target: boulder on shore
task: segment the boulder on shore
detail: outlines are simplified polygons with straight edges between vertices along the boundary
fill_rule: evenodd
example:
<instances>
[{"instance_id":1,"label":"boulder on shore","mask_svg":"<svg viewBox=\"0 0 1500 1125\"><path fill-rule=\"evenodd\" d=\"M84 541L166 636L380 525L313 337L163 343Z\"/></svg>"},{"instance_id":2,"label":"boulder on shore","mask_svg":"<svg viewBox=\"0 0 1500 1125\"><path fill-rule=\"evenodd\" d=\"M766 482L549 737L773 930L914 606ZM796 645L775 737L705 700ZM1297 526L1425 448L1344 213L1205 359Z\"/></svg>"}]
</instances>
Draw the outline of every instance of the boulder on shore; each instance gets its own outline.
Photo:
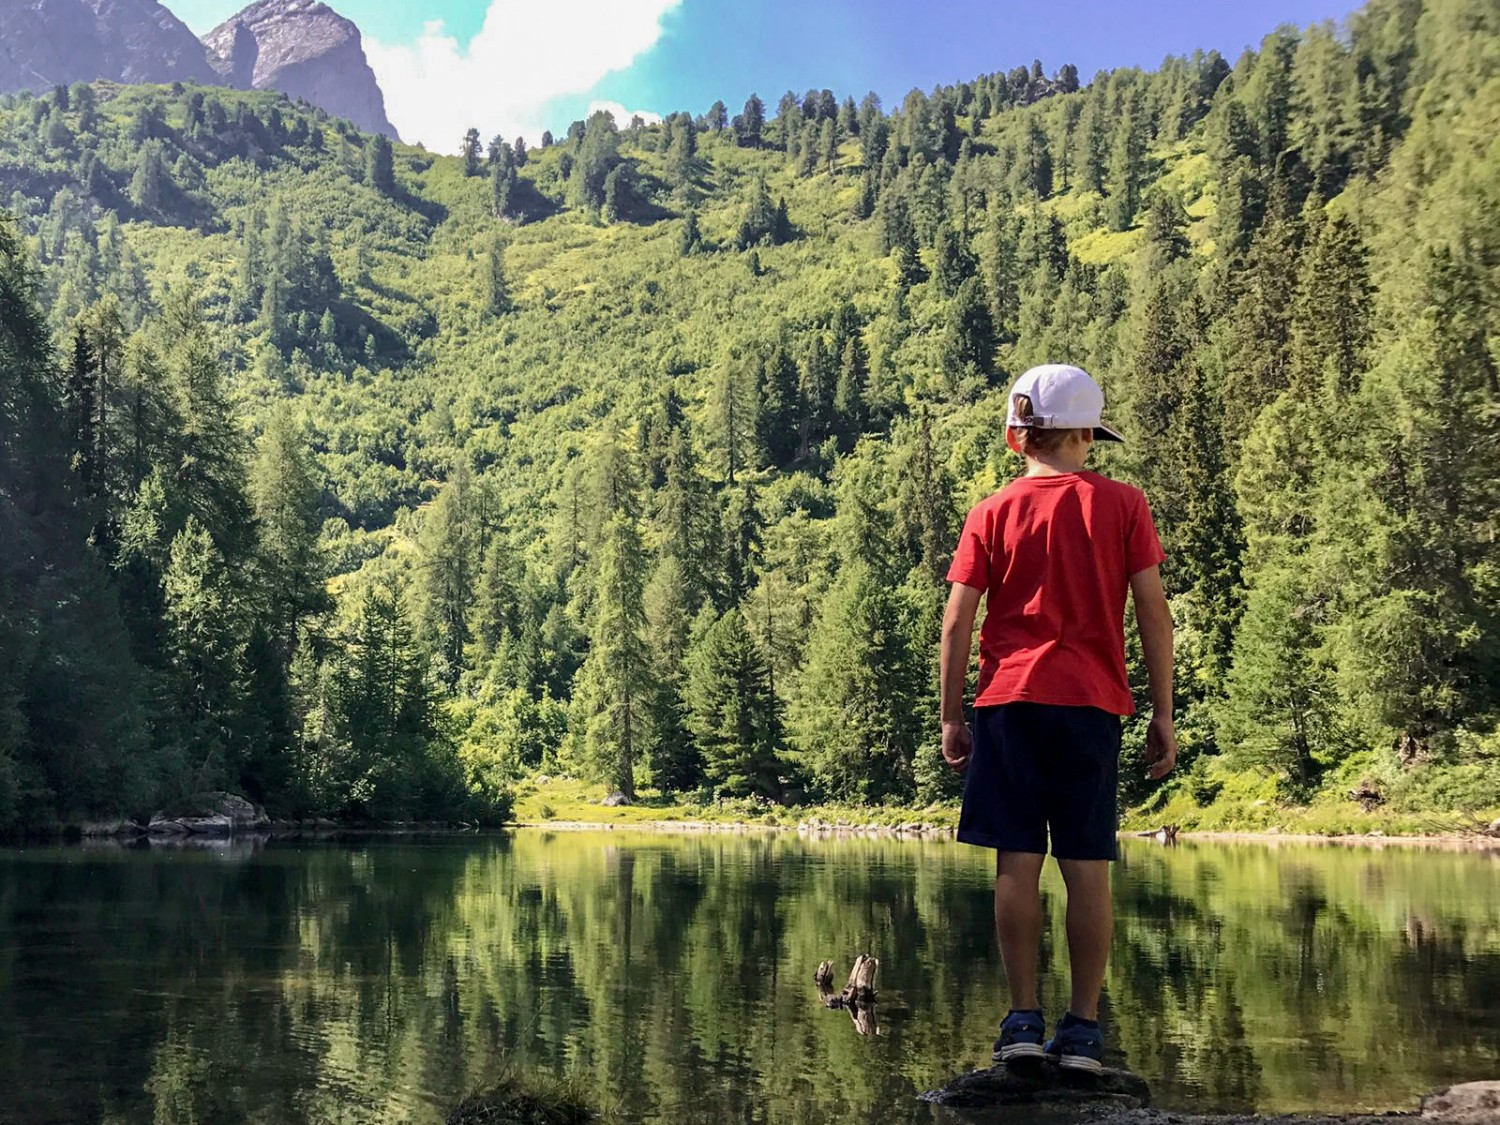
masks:
<instances>
[{"instance_id":1,"label":"boulder on shore","mask_svg":"<svg viewBox=\"0 0 1500 1125\"><path fill-rule=\"evenodd\" d=\"M1482 1081L1453 1086L1426 1096L1422 1102L1422 1119L1429 1122L1440 1122L1444 1125L1493 1125L1500 1120L1500 1081Z\"/></svg>"},{"instance_id":2,"label":"boulder on shore","mask_svg":"<svg viewBox=\"0 0 1500 1125\"><path fill-rule=\"evenodd\" d=\"M182 816L168 816L160 812L154 815L147 826L147 833L156 836L171 836L192 835L224 837L270 829L270 821L266 814L246 798L226 792L215 792L202 795L194 801L195 813Z\"/></svg>"},{"instance_id":3,"label":"boulder on shore","mask_svg":"<svg viewBox=\"0 0 1500 1125\"><path fill-rule=\"evenodd\" d=\"M1000 1065L959 1075L940 1088L921 1094L922 1100L957 1111L964 1119L979 1123L1070 1123L1078 1121L1085 1110L1135 1110L1150 1105L1150 1090L1145 1080L1127 1071L1110 1068L1095 1076L1064 1070L1048 1059L1033 1067L1013 1067Z\"/></svg>"},{"instance_id":4,"label":"boulder on shore","mask_svg":"<svg viewBox=\"0 0 1500 1125\"><path fill-rule=\"evenodd\" d=\"M603 807L617 807L628 806L632 803L629 798L623 794L618 792L608 795L602 802Z\"/></svg>"}]
</instances>

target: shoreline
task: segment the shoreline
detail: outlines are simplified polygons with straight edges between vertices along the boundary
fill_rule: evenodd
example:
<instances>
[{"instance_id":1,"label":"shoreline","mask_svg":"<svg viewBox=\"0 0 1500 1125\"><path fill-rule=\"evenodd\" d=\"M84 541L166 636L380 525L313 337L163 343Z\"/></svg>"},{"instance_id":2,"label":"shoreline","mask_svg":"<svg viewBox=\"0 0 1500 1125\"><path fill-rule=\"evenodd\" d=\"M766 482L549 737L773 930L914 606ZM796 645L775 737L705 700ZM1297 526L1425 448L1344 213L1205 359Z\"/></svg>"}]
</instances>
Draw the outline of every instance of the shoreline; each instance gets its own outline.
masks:
<instances>
[{"instance_id":1,"label":"shoreline","mask_svg":"<svg viewBox=\"0 0 1500 1125\"><path fill-rule=\"evenodd\" d=\"M825 823L761 824L751 821L588 821L576 820L527 820L504 826L506 830L613 831L669 835L716 834L747 835L770 835L791 834L810 839L878 839L955 841L955 828L927 825L917 827L870 824L829 825ZM1181 831L1177 842L1280 844L1383 848L1391 846L1448 850L1500 851L1500 838L1454 834L1388 835L1382 833L1329 835L1270 830L1253 832L1209 831ZM1122 830L1116 837L1121 840L1155 840L1155 834Z\"/></svg>"}]
</instances>

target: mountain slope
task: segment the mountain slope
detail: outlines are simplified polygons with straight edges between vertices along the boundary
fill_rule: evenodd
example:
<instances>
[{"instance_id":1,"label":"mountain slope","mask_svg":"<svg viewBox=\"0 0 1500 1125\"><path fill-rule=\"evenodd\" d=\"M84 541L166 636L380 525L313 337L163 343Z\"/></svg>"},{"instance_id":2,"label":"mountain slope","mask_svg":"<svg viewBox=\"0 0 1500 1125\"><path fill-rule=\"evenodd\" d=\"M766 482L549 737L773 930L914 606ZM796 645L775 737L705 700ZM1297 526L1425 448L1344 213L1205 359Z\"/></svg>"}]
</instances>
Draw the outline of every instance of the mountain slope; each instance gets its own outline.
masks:
<instances>
[{"instance_id":1,"label":"mountain slope","mask_svg":"<svg viewBox=\"0 0 1500 1125\"><path fill-rule=\"evenodd\" d=\"M1006 382L1032 363L1073 358L1100 376L1128 445L1096 453L1101 468L1145 487L1170 557L1163 572L1179 627L1180 777L1154 793L1126 768L1121 795L1163 819L1265 828L1306 805L1341 828L1373 823L1349 791L1414 825L1431 810L1500 805L1494 668L1500 655L1495 340L1500 339L1495 121L1500 120L1499 32L1490 0L1377 0L1346 29L1280 30L1233 64L1209 54L1099 76L1084 88L1022 68L911 96L891 112L820 92L624 130L597 116L546 147L434 158L259 92L104 88L92 104L0 100L0 187L43 266L44 303L71 366L107 354L111 447L91 485L121 533L93 538L134 624L159 621L163 567L214 577L243 614L283 612L253 576L299 567L339 608L303 608L296 675L268 674L261 629L198 660L189 644L159 652L173 618L142 630L141 661L182 678L219 668L220 770L275 792L296 769L321 785L300 807L346 808L371 789L399 808L405 759L363 757L357 658L377 628L428 653L458 753L475 784L497 788L538 764L619 785L623 760L662 787L908 801L950 791L932 744L931 674L944 564L964 509L1019 470L1003 436ZM202 336L181 347L184 292L199 303L220 370L252 432L269 434L301 496L300 546L264 560L244 545L266 533L214 505L170 440L158 466L115 431L140 417L147 447L166 428L125 394L175 373L186 403L204 374ZM623 667L645 713L623 751L606 716ZM217 513L226 568L207 566L203 533L183 513ZM213 401L189 414L181 444L201 443ZM128 350L96 325L109 310L136 336ZM13 754L33 773L50 758L25 746ZM303 440L312 468L286 453Z\"/></svg>"},{"instance_id":2,"label":"mountain slope","mask_svg":"<svg viewBox=\"0 0 1500 1125\"><path fill-rule=\"evenodd\" d=\"M228 84L247 89L275 89L295 98L301 97L335 115L345 117L364 130L394 138L396 133L386 116L383 94L364 54L359 27L317 0L259 0L203 37L212 66Z\"/></svg>"},{"instance_id":3,"label":"mountain slope","mask_svg":"<svg viewBox=\"0 0 1500 1125\"><path fill-rule=\"evenodd\" d=\"M0 6L0 92L45 88L52 85L103 79L125 83L214 82L218 81L192 31L157 0L13 0Z\"/></svg>"}]
</instances>

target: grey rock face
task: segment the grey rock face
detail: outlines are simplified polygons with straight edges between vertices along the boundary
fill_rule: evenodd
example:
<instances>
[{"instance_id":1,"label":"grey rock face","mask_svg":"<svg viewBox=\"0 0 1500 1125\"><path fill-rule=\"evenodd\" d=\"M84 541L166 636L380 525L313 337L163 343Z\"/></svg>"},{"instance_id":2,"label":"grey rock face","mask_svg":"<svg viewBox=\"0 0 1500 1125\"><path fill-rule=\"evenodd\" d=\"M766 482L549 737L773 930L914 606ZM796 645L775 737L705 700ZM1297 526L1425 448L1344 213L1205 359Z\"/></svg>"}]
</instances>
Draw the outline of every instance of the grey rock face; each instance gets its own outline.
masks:
<instances>
[{"instance_id":1,"label":"grey rock face","mask_svg":"<svg viewBox=\"0 0 1500 1125\"><path fill-rule=\"evenodd\" d=\"M358 26L318 0L259 0L206 35L203 40L213 67L223 81L239 87L278 90L294 98L301 97L335 115L349 119L362 129L396 138L396 132L386 116L383 94L365 55Z\"/></svg>"},{"instance_id":2,"label":"grey rock face","mask_svg":"<svg viewBox=\"0 0 1500 1125\"><path fill-rule=\"evenodd\" d=\"M126 83L165 83L182 80L217 85L220 81L191 30L156 0L3 0L0 4L0 92L43 90L55 84L104 79Z\"/></svg>"}]
</instances>

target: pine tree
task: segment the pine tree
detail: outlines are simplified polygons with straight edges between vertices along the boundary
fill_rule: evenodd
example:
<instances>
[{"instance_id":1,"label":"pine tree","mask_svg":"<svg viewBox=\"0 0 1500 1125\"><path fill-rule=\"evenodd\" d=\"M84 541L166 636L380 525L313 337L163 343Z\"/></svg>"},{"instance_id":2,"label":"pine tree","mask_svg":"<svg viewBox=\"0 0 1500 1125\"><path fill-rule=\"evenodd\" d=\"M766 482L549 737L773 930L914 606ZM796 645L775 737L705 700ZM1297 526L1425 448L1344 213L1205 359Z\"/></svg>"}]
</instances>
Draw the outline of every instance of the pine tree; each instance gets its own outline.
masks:
<instances>
[{"instance_id":1,"label":"pine tree","mask_svg":"<svg viewBox=\"0 0 1500 1125\"><path fill-rule=\"evenodd\" d=\"M306 437L286 406L271 415L248 483L259 532L258 558L265 584L271 632L276 639L283 674L290 668L301 626L309 616L331 608L325 588L326 566L318 547L320 480Z\"/></svg>"},{"instance_id":2,"label":"pine tree","mask_svg":"<svg viewBox=\"0 0 1500 1125\"><path fill-rule=\"evenodd\" d=\"M585 769L628 798L635 797L634 769L647 744L650 707L651 661L645 638L646 625L644 599L646 557L635 518L625 511L613 517L605 528L598 570L598 591L590 630L591 646L575 685L571 731L576 731L577 753Z\"/></svg>"},{"instance_id":3,"label":"pine tree","mask_svg":"<svg viewBox=\"0 0 1500 1125\"><path fill-rule=\"evenodd\" d=\"M504 257L505 244L498 236L491 244L485 277L486 285L486 310L492 316L502 316L513 310L506 273Z\"/></svg>"},{"instance_id":4,"label":"pine tree","mask_svg":"<svg viewBox=\"0 0 1500 1125\"><path fill-rule=\"evenodd\" d=\"M129 190L130 201L137 210L158 215L165 209L169 194L173 186L166 167L161 142L149 141L140 149Z\"/></svg>"},{"instance_id":5,"label":"pine tree","mask_svg":"<svg viewBox=\"0 0 1500 1125\"><path fill-rule=\"evenodd\" d=\"M396 186L394 164L394 153L390 140L381 134L374 134L366 143L365 182L377 191L388 196L395 196Z\"/></svg>"},{"instance_id":6,"label":"pine tree","mask_svg":"<svg viewBox=\"0 0 1500 1125\"><path fill-rule=\"evenodd\" d=\"M1355 390L1371 334L1373 287L1368 275L1365 248L1353 224L1341 214L1321 221L1315 232L1309 232L1309 250L1304 254L1295 303L1291 313L1288 382L1303 394L1314 396L1323 392L1342 400Z\"/></svg>"},{"instance_id":7,"label":"pine tree","mask_svg":"<svg viewBox=\"0 0 1500 1125\"><path fill-rule=\"evenodd\" d=\"M470 663L472 667L479 668L486 664L502 647L508 636L513 638L521 628L521 599L514 567L514 560L502 533L492 535L484 556L468 630L473 639L474 655Z\"/></svg>"},{"instance_id":8,"label":"pine tree","mask_svg":"<svg viewBox=\"0 0 1500 1125\"><path fill-rule=\"evenodd\" d=\"M634 203L633 176L630 170L630 165L621 163L615 166L605 178L602 217L606 223L613 223L628 217L632 213Z\"/></svg>"},{"instance_id":9,"label":"pine tree","mask_svg":"<svg viewBox=\"0 0 1500 1125\"><path fill-rule=\"evenodd\" d=\"M959 233L951 225L945 224L939 229L936 244L936 263L934 274L940 292L946 297L953 297L968 278L974 275L977 265Z\"/></svg>"},{"instance_id":10,"label":"pine tree","mask_svg":"<svg viewBox=\"0 0 1500 1125\"><path fill-rule=\"evenodd\" d=\"M753 188L748 208L739 230L738 245L741 250L761 245L768 241L773 240L777 216L764 180L757 179Z\"/></svg>"},{"instance_id":11,"label":"pine tree","mask_svg":"<svg viewBox=\"0 0 1500 1125\"><path fill-rule=\"evenodd\" d=\"M514 216L513 209L518 176L511 149L502 142L493 151L490 167L491 193L491 202L494 215L498 218L509 218Z\"/></svg>"},{"instance_id":12,"label":"pine tree","mask_svg":"<svg viewBox=\"0 0 1500 1125\"><path fill-rule=\"evenodd\" d=\"M464 175L471 178L479 175L483 150L479 130L471 127L466 132L461 148L461 156L464 162Z\"/></svg>"},{"instance_id":13,"label":"pine tree","mask_svg":"<svg viewBox=\"0 0 1500 1125\"><path fill-rule=\"evenodd\" d=\"M184 735L207 749L208 756L193 783L201 790L223 780L216 771L223 767L242 701L240 688L245 656L245 628L242 599L238 598L228 569L208 530L191 515L172 541L163 583L167 657L174 677L174 696L185 726Z\"/></svg>"},{"instance_id":14,"label":"pine tree","mask_svg":"<svg viewBox=\"0 0 1500 1125\"><path fill-rule=\"evenodd\" d=\"M770 674L765 654L752 636L739 609L731 608L706 630L688 653L685 695L688 708L687 722L703 757L708 781L728 795L756 795L772 799L781 798L780 763L777 752L780 734L779 707L770 686Z\"/></svg>"},{"instance_id":15,"label":"pine tree","mask_svg":"<svg viewBox=\"0 0 1500 1125\"><path fill-rule=\"evenodd\" d=\"M949 306L942 339L943 369L950 389L957 392L965 387L989 382L996 375L995 356L998 342L988 302L981 281L976 277L970 277L962 283Z\"/></svg>"},{"instance_id":16,"label":"pine tree","mask_svg":"<svg viewBox=\"0 0 1500 1125\"><path fill-rule=\"evenodd\" d=\"M439 698L430 670L430 658L417 642L399 591L370 585L359 602L354 621L328 677L333 759L321 765L329 777L332 807L346 814L379 819L399 819L423 814L433 803L431 790L439 788L456 763L443 761ZM447 764L448 770L430 768Z\"/></svg>"},{"instance_id":17,"label":"pine tree","mask_svg":"<svg viewBox=\"0 0 1500 1125\"><path fill-rule=\"evenodd\" d=\"M679 244L679 250L680 256L686 257L701 249L703 244L698 217L696 210L690 209L684 215Z\"/></svg>"},{"instance_id":18,"label":"pine tree","mask_svg":"<svg viewBox=\"0 0 1500 1125\"><path fill-rule=\"evenodd\" d=\"M837 128L833 119L825 119L822 124L819 133L818 154L824 170L831 174L835 174L838 170L839 161Z\"/></svg>"},{"instance_id":19,"label":"pine tree","mask_svg":"<svg viewBox=\"0 0 1500 1125\"><path fill-rule=\"evenodd\" d=\"M1130 229L1140 205L1141 185L1143 179L1145 150L1141 124L1135 112L1130 112L1117 125L1109 162L1107 211L1111 228L1117 232Z\"/></svg>"},{"instance_id":20,"label":"pine tree","mask_svg":"<svg viewBox=\"0 0 1500 1125\"><path fill-rule=\"evenodd\" d=\"M715 376L710 393L710 401L712 437L719 451L726 483L733 488L739 473L756 468L760 461L759 437L761 426L761 404L752 366L743 359L734 359L722 365Z\"/></svg>"},{"instance_id":21,"label":"pine tree","mask_svg":"<svg viewBox=\"0 0 1500 1125\"><path fill-rule=\"evenodd\" d=\"M455 687L464 669L464 655L470 638L469 623L477 582L478 531L471 476L466 462L460 459L452 475L426 513L418 543L420 552L419 617L421 638L435 655L437 673L450 690Z\"/></svg>"},{"instance_id":22,"label":"pine tree","mask_svg":"<svg viewBox=\"0 0 1500 1125\"><path fill-rule=\"evenodd\" d=\"M910 796L913 787L912 760L920 734L915 703L924 688L922 668L907 634L908 622L897 598L862 561L848 563L826 599L811 641L788 719L793 742L820 794L830 800L861 802Z\"/></svg>"},{"instance_id":23,"label":"pine tree","mask_svg":"<svg viewBox=\"0 0 1500 1125\"><path fill-rule=\"evenodd\" d=\"M663 791L686 791L698 787L704 778L702 758L688 726L686 661L693 608L688 595L690 570L674 554L662 554L642 595L651 668L646 714L647 744L645 756L654 784Z\"/></svg>"},{"instance_id":24,"label":"pine tree","mask_svg":"<svg viewBox=\"0 0 1500 1125\"><path fill-rule=\"evenodd\" d=\"M765 111L764 102L753 92L745 103L737 131L737 142L741 147L760 148L762 144L762 136L765 125Z\"/></svg>"}]
</instances>

